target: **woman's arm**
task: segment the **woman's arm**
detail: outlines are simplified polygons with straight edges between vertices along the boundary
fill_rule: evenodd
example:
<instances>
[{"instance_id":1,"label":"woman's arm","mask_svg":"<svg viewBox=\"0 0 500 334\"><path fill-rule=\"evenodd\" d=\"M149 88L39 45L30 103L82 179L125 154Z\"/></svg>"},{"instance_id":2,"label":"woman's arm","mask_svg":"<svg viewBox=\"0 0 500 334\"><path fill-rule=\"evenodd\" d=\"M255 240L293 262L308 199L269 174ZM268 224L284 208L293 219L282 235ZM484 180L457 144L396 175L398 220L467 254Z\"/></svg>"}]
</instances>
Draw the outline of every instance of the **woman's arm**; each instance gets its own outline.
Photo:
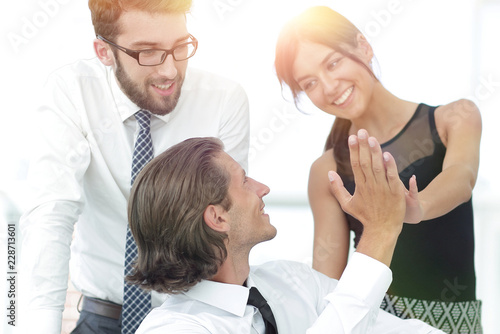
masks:
<instances>
[{"instance_id":1,"label":"woman's arm","mask_svg":"<svg viewBox=\"0 0 500 334\"><path fill-rule=\"evenodd\" d=\"M345 215L338 202L332 193L328 173L329 170L336 170L336 164L334 160L332 150L328 150L312 164L310 171L308 188L309 200L314 219L314 238L313 261L313 268L330 277L339 279L347 264L350 233Z\"/></svg>"},{"instance_id":2,"label":"woman's arm","mask_svg":"<svg viewBox=\"0 0 500 334\"><path fill-rule=\"evenodd\" d=\"M437 108L435 114L436 126L440 137L447 149L442 170L427 187L419 192L417 196L411 196L407 203L407 213L404 222L414 223L439 217L449 212L459 205L469 200L476 181L479 163L479 147L482 129L480 112L473 102L463 99Z\"/></svg>"}]
</instances>

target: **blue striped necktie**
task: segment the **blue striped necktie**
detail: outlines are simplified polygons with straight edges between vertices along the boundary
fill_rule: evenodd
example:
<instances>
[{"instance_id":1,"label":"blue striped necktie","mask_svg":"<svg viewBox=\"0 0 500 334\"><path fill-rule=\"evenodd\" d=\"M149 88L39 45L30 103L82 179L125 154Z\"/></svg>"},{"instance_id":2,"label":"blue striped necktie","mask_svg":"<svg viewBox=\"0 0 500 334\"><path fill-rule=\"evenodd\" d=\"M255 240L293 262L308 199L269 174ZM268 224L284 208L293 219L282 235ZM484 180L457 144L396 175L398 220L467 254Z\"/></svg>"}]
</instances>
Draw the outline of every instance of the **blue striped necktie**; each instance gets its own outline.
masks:
<instances>
[{"instance_id":1,"label":"blue striped necktie","mask_svg":"<svg viewBox=\"0 0 500 334\"><path fill-rule=\"evenodd\" d=\"M124 281L124 288L122 314L122 325L121 334L130 334L135 332L143 319L149 312L151 308L151 294L142 290L136 285L131 285ZM151 114L147 111L141 110L134 114L140 129L135 143L132 162L131 181L131 186L141 169L153 158L153 147L150 130L150 120ZM125 276L132 274L132 264L137 258L137 246L127 223L127 232L125 252L125 267L124 272Z\"/></svg>"}]
</instances>

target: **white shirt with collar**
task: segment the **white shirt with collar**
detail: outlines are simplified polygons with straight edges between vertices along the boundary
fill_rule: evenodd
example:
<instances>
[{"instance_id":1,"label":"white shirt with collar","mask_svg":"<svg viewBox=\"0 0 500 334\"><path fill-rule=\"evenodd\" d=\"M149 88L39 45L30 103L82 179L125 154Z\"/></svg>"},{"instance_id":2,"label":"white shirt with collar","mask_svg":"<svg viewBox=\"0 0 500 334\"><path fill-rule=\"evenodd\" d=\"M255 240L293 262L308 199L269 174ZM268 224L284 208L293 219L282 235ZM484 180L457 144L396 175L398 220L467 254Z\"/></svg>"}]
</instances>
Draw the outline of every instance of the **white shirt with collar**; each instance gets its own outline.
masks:
<instances>
[{"instance_id":1,"label":"white shirt with collar","mask_svg":"<svg viewBox=\"0 0 500 334\"><path fill-rule=\"evenodd\" d=\"M383 297L392 280L392 274L387 266L365 255L355 252L352 256L340 281L329 278L306 265L287 261L276 261L253 267L247 281L247 287L210 281L202 281L187 292L170 296L161 307L155 309L144 319L136 334L184 333L203 334L211 333L244 334L264 334L264 326L261 315L255 307L246 305L251 285L257 287L272 309L277 325L279 334L347 333L414 334L444 333L418 320L402 320L379 309Z\"/></svg>"},{"instance_id":2,"label":"white shirt with collar","mask_svg":"<svg viewBox=\"0 0 500 334\"><path fill-rule=\"evenodd\" d=\"M51 75L44 89L40 108L30 117L34 125L31 133L33 150L28 181L30 192L29 208L20 221L23 239L21 264L22 308L30 312L23 318L35 325L38 333L60 333L62 313L64 307L69 269L74 286L85 295L121 304L123 292L123 270L127 215L127 202L130 191L130 177L134 141L139 130L134 115L140 108L130 101L119 88L112 69L104 66L96 59L80 61L62 68ZM177 143L189 138L211 136L220 138L224 142L226 151L246 169L249 143L249 120L248 99L240 85L204 71L188 68L178 104L169 115L151 117L151 130L155 156ZM154 294L153 305L160 305L164 298Z\"/></svg>"}]
</instances>

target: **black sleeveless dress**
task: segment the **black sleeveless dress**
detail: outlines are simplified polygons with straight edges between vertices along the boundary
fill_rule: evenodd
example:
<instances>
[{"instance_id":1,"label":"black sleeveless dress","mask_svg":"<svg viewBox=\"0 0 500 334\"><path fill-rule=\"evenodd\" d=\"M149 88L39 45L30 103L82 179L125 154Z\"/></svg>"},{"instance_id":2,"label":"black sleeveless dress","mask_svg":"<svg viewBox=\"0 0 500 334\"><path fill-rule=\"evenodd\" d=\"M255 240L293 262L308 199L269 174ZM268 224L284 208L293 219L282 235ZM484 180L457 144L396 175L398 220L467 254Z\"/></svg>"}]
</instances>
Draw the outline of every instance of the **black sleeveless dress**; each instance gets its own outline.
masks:
<instances>
[{"instance_id":1,"label":"black sleeveless dress","mask_svg":"<svg viewBox=\"0 0 500 334\"><path fill-rule=\"evenodd\" d=\"M416 318L427 322L431 325L448 333L481 333L481 302L476 300L476 281L474 265L474 236L472 199L446 214L433 220L422 221L418 224L404 224L396 246L391 266L393 281L382 304L383 309L402 318ZM400 177L407 188L412 175L416 175L418 189L422 190L441 172L446 149L439 136L436 128L434 114L436 108L420 103L411 119L397 136L382 145L382 150L390 152L396 160ZM362 224L350 215L346 214L350 229L355 233L355 248L360 240L363 228ZM355 185L352 179L341 175L346 188L353 194Z\"/></svg>"}]
</instances>

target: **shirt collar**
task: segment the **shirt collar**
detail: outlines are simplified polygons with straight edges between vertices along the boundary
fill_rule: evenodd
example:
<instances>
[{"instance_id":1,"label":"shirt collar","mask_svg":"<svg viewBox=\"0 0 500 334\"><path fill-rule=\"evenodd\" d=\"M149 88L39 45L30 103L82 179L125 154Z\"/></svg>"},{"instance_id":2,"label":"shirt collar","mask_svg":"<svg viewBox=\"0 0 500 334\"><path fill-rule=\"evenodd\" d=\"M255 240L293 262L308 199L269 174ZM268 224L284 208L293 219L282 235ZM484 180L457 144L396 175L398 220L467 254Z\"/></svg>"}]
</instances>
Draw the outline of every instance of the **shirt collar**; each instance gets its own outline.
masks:
<instances>
[{"instance_id":1,"label":"shirt collar","mask_svg":"<svg viewBox=\"0 0 500 334\"><path fill-rule=\"evenodd\" d=\"M184 294L190 298L191 298L223 310L240 317L244 315L247 304L249 293L249 289L246 287L238 285L221 283L207 280L203 280Z\"/></svg>"},{"instance_id":2,"label":"shirt collar","mask_svg":"<svg viewBox=\"0 0 500 334\"><path fill-rule=\"evenodd\" d=\"M119 86L114 72L111 66L107 66L107 72L108 82L110 86L117 108L120 118L123 122L132 116L141 109L126 96ZM155 117L167 123L172 115L170 114L161 116L152 114Z\"/></svg>"}]
</instances>

